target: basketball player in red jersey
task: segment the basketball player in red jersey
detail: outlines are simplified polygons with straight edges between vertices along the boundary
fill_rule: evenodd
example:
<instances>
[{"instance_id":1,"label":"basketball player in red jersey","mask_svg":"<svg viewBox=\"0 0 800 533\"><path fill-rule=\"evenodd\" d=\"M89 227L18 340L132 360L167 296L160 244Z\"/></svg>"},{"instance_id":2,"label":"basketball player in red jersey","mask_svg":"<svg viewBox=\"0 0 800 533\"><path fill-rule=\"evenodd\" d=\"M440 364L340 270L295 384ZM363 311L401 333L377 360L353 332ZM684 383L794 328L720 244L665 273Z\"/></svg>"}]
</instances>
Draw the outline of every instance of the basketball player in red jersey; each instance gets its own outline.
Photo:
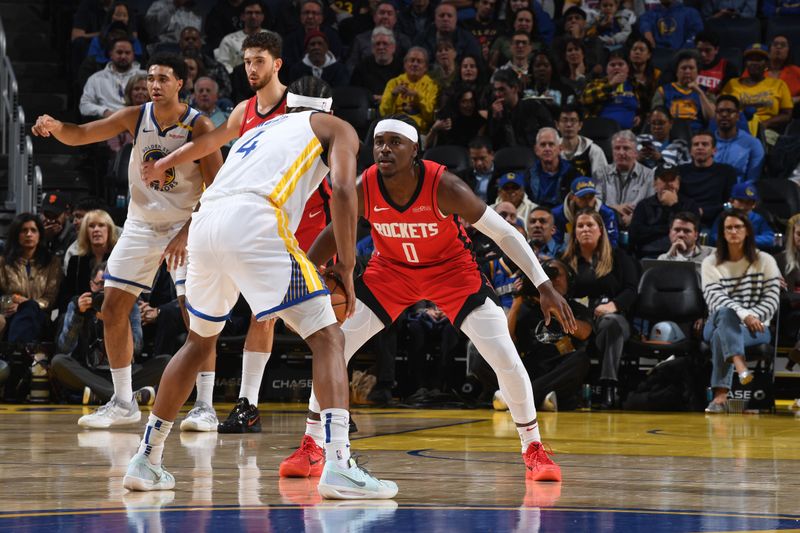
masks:
<instances>
[{"instance_id":1,"label":"basketball player in red jersey","mask_svg":"<svg viewBox=\"0 0 800 533\"><path fill-rule=\"evenodd\" d=\"M358 186L359 212L371 225L375 251L362 276L356 282L356 311L342 326L345 336L345 356L348 360L370 338L397 318L405 308L421 300L431 300L470 338L496 373L504 396L511 398L509 409L519 432L528 480L560 481L561 470L549 457L541 443L530 379L522 364L509 333L506 316L496 301L494 291L478 269L460 217L494 240L502 250L536 284L541 296L541 306L547 321L554 314L566 332L574 332L577 324L566 301L557 293L521 234L476 196L466 184L439 164L419 159L418 133L412 120L403 114L380 120L375 129L373 152L376 163L365 171ZM305 435L300 448L280 465L281 476L319 476L324 455L318 405L312 392ZM330 225L317 239L307 253L313 264L322 265L337 251Z\"/></svg>"},{"instance_id":2,"label":"basketball player in red jersey","mask_svg":"<svg viewBox=\"0 0 800 533\"><path fill-rule=\"evenodd\" d=\"M256 93L253 97L238 104L225 123L208 134L209 138L180 152L173 152L171 163L196 160L198 152L210 152L241 136L245 132L275 117L286 113L286 100L287 88L278 80L278 72L282 64L281 54L282 42L280 35L270 31L262 31L246 38L242 45L245 68L250 86ZM274 320L258 322L252 317L244 347L242 370L242 379L238 402L225 421L218 423L212 404L214 379L215 359L207 361L198 375L197 382L197 402L181 424L181 430L200 431L217 431L224 433L261 432L260 415L257 407L259 391L265 367L269 359L273 341ZM296 236L302 249L306 251L318 234L331 221L327 201L330 197L330 185L324 180L318 191L308 201ZM146 164L143 170L143 177L158 170Z\"/></svg>"}]
</instances>

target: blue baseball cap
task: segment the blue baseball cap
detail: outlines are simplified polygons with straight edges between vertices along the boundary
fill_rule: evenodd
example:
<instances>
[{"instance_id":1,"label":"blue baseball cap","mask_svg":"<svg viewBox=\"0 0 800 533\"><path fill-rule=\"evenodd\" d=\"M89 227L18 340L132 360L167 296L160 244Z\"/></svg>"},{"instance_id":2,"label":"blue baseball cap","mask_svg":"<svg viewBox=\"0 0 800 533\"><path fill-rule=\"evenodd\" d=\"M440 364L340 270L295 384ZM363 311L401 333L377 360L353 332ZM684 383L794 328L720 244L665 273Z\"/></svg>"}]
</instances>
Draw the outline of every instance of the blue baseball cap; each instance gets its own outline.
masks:
<instances>
[{"instance_id":1,"label":"blue baseball cap","mask_svg":"<svg viewBox=\"0 0 800 533\"><path fill-rule=\"evenodd\" d=\"M597 194L595 182L589 177L581 176L572 181L570 188L572 194L578 197L582 197L591 194Z\"/></svg>"},{"instance_id":2,"label":"blue baseball cap","mask_svg":"<svg viewBox=\"0 0 800 533\"><path fill-rule=\"evenodd\" d=\"M749 55L760 55L766 59L770 58L769 57L769 51L768 47L760 43L754 43L746 48L743 53L743 57L745 58Z\"/></svg>"},{"instance_id":3,"label":"blue baseball cap","mask_svg":"<svg viewBox=\"0 0 800 533\"><path fill-rule=\"evenodd\" d=\"M756 187L752 183L745 182L739 183L733 186L730 197L733 199L743 200L758 201L759 197Z\"/></svg>"},{"instance_id":4,"label":"blue baseball cap","mask_svg":"<svg viewBox=\"0 0 800 533\"><path fill-rule=\"evenodd\" d=\"M525 182L522 173L508 172L500 177L498 184L498 188L502 188L507 184L512 183L522 188L526 187L525 186Z\"/></svg>"}]
</instances>

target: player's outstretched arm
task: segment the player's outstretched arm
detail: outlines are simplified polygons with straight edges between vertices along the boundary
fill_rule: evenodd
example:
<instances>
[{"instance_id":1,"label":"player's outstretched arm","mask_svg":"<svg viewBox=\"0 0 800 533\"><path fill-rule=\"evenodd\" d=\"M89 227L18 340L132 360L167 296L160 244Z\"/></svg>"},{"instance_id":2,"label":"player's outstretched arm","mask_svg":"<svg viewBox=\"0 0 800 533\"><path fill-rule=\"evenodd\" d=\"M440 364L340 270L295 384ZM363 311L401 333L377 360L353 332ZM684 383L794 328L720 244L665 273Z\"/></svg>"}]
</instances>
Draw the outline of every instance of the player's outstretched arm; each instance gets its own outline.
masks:
<instances>
[{"instance_id":1,"label":"player's outstretched arm","mask_svg":"<svg viewBox=\"0 0 800 533\"><path fill-rule=\"evenodd\" d=\"M466 184L453 174L446 172L442 177L438 191L438 202L443 214L458 214L480 231L492 239L511 260L532 280L540 293L540 302L547 325L552 313L562 325L565 331L571 334L576 331L576 323L572 312L564 298L556 291L524 237L512 226L474 194Z\"/></svg>"},{"instance_id":2,"label":"player's outstretched arm","mask_svg":"<svg viewBox=\"0 0 800 533\"><path fill-rule=\"evenodd\" d=\"M223 164L223 158L219 146L214 150L199 161L200 170L206 187L211 185L217 173ZM200 116L195 122L193 134L193 139L200 138L204 136L209 135L215 131L212 121L206 116Z\"/></svg>"},{"instance_id":3,"label":"player's outstretched arm","mask_svg":"<svg viewBox=\"0 0 800 533\"><path fill-rule=\"evenodd\" d=\"M356 229L358 214L358 195L356 190L357 158L359 147L359 142L356 132L349 124L331 115L317 113L311 116L311 125L315 134L327 148L332 186L331 205L332 226L339 262L332 268L341 278L347 297L346 317L351 317L355 308L355 294L352 276L355 263L355 251Z\"/></svg>"},{"instance_id":4,"label":"player's outstretched arm","mask_svg":"<svg viewBox=\"0 0 800 533\"><path fill-rule=\"evenodd\" d=\"M167 156L156 161L150 161L142 163L142 179L148 184L162 179L166 170L183 163L199 160L219 150L219 148L239 136L239 132L242 120L244 116L247 100L238 104L225 123L214 129L202 135L197 136Z\"/></svg>"},{"instance_id":5,"label":"player's outstretched arm","mask_svg":"<svg viewBox=\"0 0 800 533\"><path fill-rule=\"evenodd\" d=\"M133 134L138 117L140 108L134 106L122 108L105 118L83 124L75 124L62 122L49 115L42 115L38 117L31 131L35 136L46 137L54 136L61 143L71 146L79 146L107 140L127 130Z\"/></svg>"}]
</instances>

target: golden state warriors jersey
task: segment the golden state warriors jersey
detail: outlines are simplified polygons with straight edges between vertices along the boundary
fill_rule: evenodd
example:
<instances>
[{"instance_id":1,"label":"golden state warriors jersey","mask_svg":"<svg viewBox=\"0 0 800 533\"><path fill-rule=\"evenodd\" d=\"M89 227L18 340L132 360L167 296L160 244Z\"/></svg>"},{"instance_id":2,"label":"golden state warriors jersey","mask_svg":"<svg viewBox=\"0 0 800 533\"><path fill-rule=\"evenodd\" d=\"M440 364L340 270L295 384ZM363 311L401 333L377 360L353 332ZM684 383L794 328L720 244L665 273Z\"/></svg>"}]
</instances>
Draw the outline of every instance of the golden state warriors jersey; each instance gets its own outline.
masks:
<instances>
[{"instance_id":1,"label":"golden state warriors jersey","mask_svg":"<svg viewBox=\"0 0 800 533\"><path fill-rule=\"evenodd\" d=\"M202 198L203 203L233 195L251 193L267 198L288 220L288 229L294 234L301 219L305 204L310 196L314 193L329 170L328 166L322 161L323 147L311 128L310 121L312 111L280 115L244 133L231 149L225 163L218 173L212 185L207 189Z\"/></svg>"},{"instance_id":2,"label":"golden state warriors jersey","mask_svg":"<svg viewBox=\"0 0 800 533\"><path fill-rule=\"evenodd\" d=\"M129 180L130 200L127 218L147 223L175 223L188 220L202 193L203 181L199 166L196 162L185 163L167 170L164 181L147 186L141 179L141 162L163 158L191 140L194 124L201 113L190 106L175 125L162 129L156 121L152 101L141 106L129 166Z\"/></svg>"}]
</instances>

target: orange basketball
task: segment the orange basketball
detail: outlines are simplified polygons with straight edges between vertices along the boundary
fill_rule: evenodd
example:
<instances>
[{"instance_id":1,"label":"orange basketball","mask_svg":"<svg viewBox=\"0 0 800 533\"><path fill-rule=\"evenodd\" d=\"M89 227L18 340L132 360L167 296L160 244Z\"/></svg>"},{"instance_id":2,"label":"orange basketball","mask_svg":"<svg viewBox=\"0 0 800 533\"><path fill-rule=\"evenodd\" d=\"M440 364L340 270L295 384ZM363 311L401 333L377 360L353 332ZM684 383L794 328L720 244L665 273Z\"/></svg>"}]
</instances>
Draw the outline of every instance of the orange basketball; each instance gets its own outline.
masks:
<instances>
[{"instance_id":1,"label":"orange basketball","mask_svg":"<svg viewBox=\"0 0 800 533\"><path fill-rule=\"evenodd\" d=\"M347 297L343 285L338 277L331 273L325 273L324 277L327 287L330 292L331 303L338 323L341 324L345 321L345 317L347 302Z\"/></svg>"}]
</instances>

